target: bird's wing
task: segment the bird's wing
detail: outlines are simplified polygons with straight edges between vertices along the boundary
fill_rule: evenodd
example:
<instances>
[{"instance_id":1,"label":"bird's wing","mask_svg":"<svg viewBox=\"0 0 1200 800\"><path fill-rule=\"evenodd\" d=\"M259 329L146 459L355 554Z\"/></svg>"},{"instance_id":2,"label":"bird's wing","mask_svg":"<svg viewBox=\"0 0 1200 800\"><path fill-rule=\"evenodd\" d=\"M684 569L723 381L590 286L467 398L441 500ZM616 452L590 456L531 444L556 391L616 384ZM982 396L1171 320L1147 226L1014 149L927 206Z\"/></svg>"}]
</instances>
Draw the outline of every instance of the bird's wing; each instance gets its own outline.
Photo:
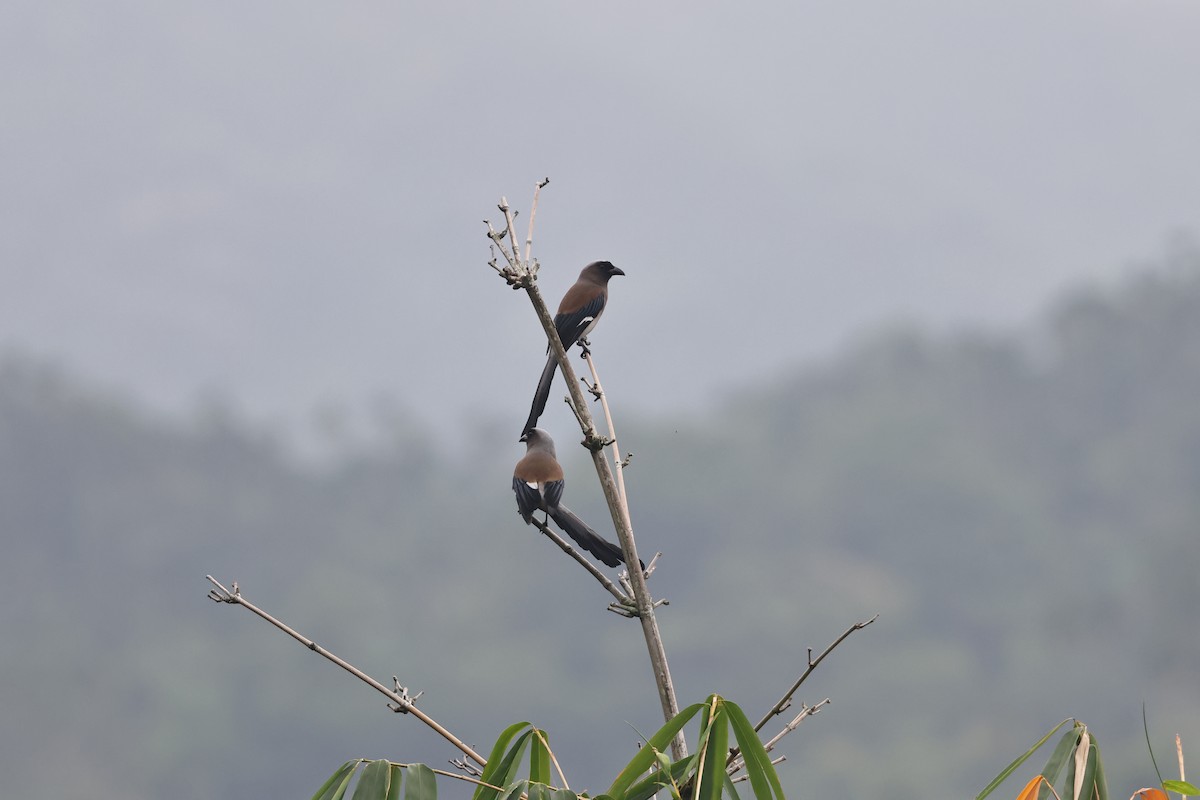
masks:
<instances>
[{"instance_id":1,"label":"bird's wing","mask_svg":"<svg viewBox=\"0 0 1200 800\"><path fill-rule=\"evenodd\" d=\"M514 475L513 482L513 489L516 499L519 512L525 519L527 523L534 512L544 509L542 495L537 487Z\"/></svg>"},{"instance_id":2,"label":"bird's wing","mask_svg":"<svg viewBox=\"0 0 1200 800\"><path fill-rule=\"evenodd\" d=\"M554 324L565 349L569 349L588 329L604 309L606 301L606 292L598 292L589 302L584 304L574 311L558 313L555 317Z\"/></svg>"}]
</instances>

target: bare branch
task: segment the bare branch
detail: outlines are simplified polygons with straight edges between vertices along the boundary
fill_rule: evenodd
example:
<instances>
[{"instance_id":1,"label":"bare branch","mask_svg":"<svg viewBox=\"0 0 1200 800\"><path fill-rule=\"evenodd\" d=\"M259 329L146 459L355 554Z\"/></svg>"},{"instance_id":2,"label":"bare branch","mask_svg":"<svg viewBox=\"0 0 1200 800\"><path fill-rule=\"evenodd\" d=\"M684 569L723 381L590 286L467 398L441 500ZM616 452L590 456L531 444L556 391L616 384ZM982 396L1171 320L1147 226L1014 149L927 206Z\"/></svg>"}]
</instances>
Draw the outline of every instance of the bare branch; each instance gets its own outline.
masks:
<instances>
[{"instance_id":1,"label":"bare branch","mask_svg":"<svg viewBox=\"0 0 1200 800\"><path fill-rule=\"evenodd\" d=\"M854 632L862 629L871 624L878 618L878 613L867 621L854 623L833 642L813 661L810 648L809 653L807 668L784 695L755 726L755 731L760 731L773 716L780 714L788 707L794 694L813 671L832 651Z\"/></svg>"},{"instance_id":2,"label":"bare branch","mask_svg":"<svg viewBox=\"0 0 1200 800\"><path fill-rule=\"evenodd\" d=\"M777 734L763 745L766 752L771 752L782 739L797 728L805 719L818 713L821 708L831 702L828 697L812 706L802 705L802 710ZM726 772L732 775L745 768L745 760L735 751Z\"/></svg>"},{"instance_id":3,"label":"bare branch","mask_svg":"<svg viewBox=\"0 0 1200 800\"><path fill-rule=\"evenodd\" d=\"M436 768L428 767L433 773L470 783L475 785L503 791L503 787L499 787L476 779L468 776L443 770ZM389 761L389 765L403 768L407 768L410 764ZM464 767L467 769L474 769L473 765L452 761L457 766ZM369 759L359 759L360 762L365 762Z\"/></svg>"},{"instance_id":4,"label":"bare branch","mask_svg":"<svg viewBox=\"0 0 1200 800\"><path fill-rule=\"evenodd\" d=\"M511 272L515 272L519 270L519 262L508 249L504 246L503 242L505 238L511 238L512 232L508 227L501 231L496 231L489 220L484 219L484 223L488 226L488 237L492 240L494 247L498 248L508 263L508 268ZM492 259L489 263L492 267L502 274L506 274L505 270L500 269L497 265L494 255Z\"/></svg>"},{"instance_id":5,"label":"bare branch","mask_svg":"<svg viewBox=\"0 0 1200 800\"><path fill-rule=\"evenodd\" d=\"M424 723L481 766L486 766L486 760L453 734L418 708L414 702L416 698L409 696L406 688L399 685L399 681L394 678L397 688L403 691L394 691L333 653L322 647L248 601L242 596L236 581L232 585L231 591L208 574L206 579L216 587L207 594L213 601L242 606L298 641L310 650L326 658L388 697L393 702L387 705L395 711L412 715Z\"/></svg>"},{"instance_id":6,"label":"bare branch","mask_svg":"<svg viewBox=\"0 0 1200 800\"><path fill-rule=\"evenodd\" d=\"M787 760L787 756L780 756L770 761L774 767ZM745 781L749 779L751 775L747 774L732 779L731 782L736 783Z\"/></svg>"},{"instance_id":7,"label":"bare branch","mask_svg":"<svg viewBox=\"0 0 1200 800\"><path fill-rule=\"evenodd\" d=\"M613 446L615 470L623 514L627 524L631 528L626 492L623 476L623 467L627 463L620 458L620 452L612 417L605 393L602 387L595 364L589 350L584 350L583 357L591 372L593 380L590 390L601 403L602 408L609 431L609 441Z\"/></svg>"},{"instance_id":8,"label":"bare branch","mask_svg":"<svg viewBox=\"0 0 1200 800\"><path fill-rule=\"evenodd\" d=\"M764 744L765 751L770 752L778 743L785 736L796 729L805 719L818 713L822 707L831 703L830 698L826 698L812 706L802 705L801 711L775 736Z\"/></svg>"},{"instance_id":9,"label":"bare branch","mask_svg":"<svg viewBox=\"0 0 1200 800\"><path fill-rule=\"evenodd\" d=\"M547 176L536 184L531 205L528 232L526 240L525 257L527 264L530 260L533 236L534 224L540 190L550 182Z\"/></svg>"},{"instance_id":10,"label":"bare branch","mask_svg":"<svg viewBox=\"0 0 1200 800\"><path fill-rule=\"evenodd\" d=\"M531 517L531 522L563 551L573 558L593 575L609 593L613 595L617 603L623 606L632 606L633 600L628 596L622 593L612 581L597 567L544 522L535 517Z\"/></svg>"},{"instance_id":11,"label":"bare branch","mask_svg":"<svg viewBox=\"0 0 1200 800\"><path fill-rule=\"evenodd\" d=\"M519 263L520 261L520 251L517 243L515 229L515 219L518 212L512 210L508 204L506 198L502 197L498 208L504 214L506 221L506 228L513 259Z\"/></svg>"}]
</instances>

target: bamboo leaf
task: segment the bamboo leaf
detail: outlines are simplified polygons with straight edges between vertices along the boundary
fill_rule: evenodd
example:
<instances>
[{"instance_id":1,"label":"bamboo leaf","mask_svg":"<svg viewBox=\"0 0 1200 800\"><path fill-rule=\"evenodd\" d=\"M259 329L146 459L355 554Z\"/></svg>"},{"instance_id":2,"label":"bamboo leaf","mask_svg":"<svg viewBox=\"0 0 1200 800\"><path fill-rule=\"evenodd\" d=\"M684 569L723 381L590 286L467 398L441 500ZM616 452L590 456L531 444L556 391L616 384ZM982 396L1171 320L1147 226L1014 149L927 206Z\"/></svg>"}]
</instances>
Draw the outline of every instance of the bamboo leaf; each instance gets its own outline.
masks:
<instances>
[{"instance_id":1,"label":"bamboo leaf","mask_svg":"<svg viewBox=\"0 0 1200 800\"><path fill-rule=\"evenodd\" d=\"M745 767L755 796L759 800L771 800L772 794L780 800L784 798L781 782L768 754L752 724L738 704L725 702L729 720L745 763Z\"/></svg>"},{"instance_id":2,"label":"bamboo leaf","mask_svg":"<svg viewBox=\"0 0 1200 800\"><path fill-rule=\"evenodd\" d=\"M724 776L725 792L728 800L741 800L731 776L726 772Z\"/></svg>"},{"instance_id":3,"label":"bamboo leaf","mask_svg":"<svg viewBox=\"0 0 1200 800\"><path fill-rule=\"evenodd\" d=\"M698 703L684 709L652 736L620 773L606 793L616 798L622 798L631 784L654 764L656 751L664 751L682 727L706 705Z\"/></svg>"},{"instance_id":4,"label":"bamboo leaf","mask_svg":"<svg viewBox=\"0 0 1200 800\"><path fill-rule=\"evenodd\" d=\"M516 780L520 767L520 763L533 736L534 729L531 728L520 735L510 748L499 761L499 767L494 777L494 782L498 785L508 787Z\"/></svg>"},{"instance_id":5,"label":"bamboo leaf","mask_svg":"<svg viewBox=\"0 0 1200 800\"><path fill-rule=\"evenodd\" d=\"M1099 800L1108 800L1108 794L1107 783L1103 764L1101 751L1097 741L1093 737L1092 744L1095 753L1095 797Z\"/></svg>"},{"instance_id":6,"label":"bamboo leaf","mask_svg":"<svg viewBox=\"0 0 1200 800\"><path fill-rule=\"evenodd\" d=\"M534 783L549 784L551 780L551 762L549 750L544 732L534 729L531 741L529 780Z\"/></svg>"},{"instance_id":7,"label":"bamboo leaf","mask_svg":"<svg viewBox=\"0 0 1200 800\"><path fill-rule=\"evenodd\" d=\"M481 782L495 786L508 787L515 775L515 766L528 742L532 728L529 722L520 722L512 725L505 729L494 745L487 764L480 777ZM499 793L496 789L489 786L481 786L476 789L472 800L496 800ZM511 747L508 746L519 730L528 727Z\"/></svg>"},{"instance_id":8,"label":"bamboo leaf","mask_svg":"<svg viewBox=\"0 0 1200 800\"><path fill-rule=\"evenodd\" d=\"M1162 784L1163 789L1170 792L1174 792L1186 796L1200 796L1200 788L1186 781L1180 780L1164 780Z\"/></svg>"},{"instance_id":9,"label":"bamboo leaf","mask_svg":"<svg viewBox=\"0 0 1200 800\"><path fill-rule=\"evenodd\" d=\"M990 794L1044 744L1054 733L1071 720L1068 718L1057 725L1048 732L1023 754L1011 763L985 787L983 791L976 796L976 800L982 800Z\"/></svg>"},{"instance_id":10,"label":"bamboo leaf","mask_svg":"<svg viewBox=\"0 0 1200 800\"><path fill-rule=\"evenodd\" d=\"M550 796L551 800L578 800L577 794L568 789L550 789Z\"/></svg>"},{"instance_id":11,"label":"bamboo leaf","mask_svg":"<svg viewBox=\"0 0 1200 800\"><path fill-rule=\"evenodd\" d=\"M728 742L729 728L723 702L720 698L714 697L711 703L711 714L708 739L704 752L703 764L694 800L721 800L721 794L724 787L725 763L728 752Z\"/></svg>"},{"instance_id":12,"label":"bamboo leaf","mask_svg":"<svg viewBox=\"0 0 1200 800\"><path fill-rule=\"evenodd\" d=\"M436 800L437 793L436 786L436 776L428 766L418 763L407 765L407 778L404 796L406 800Z\"/></svg>"},{"instance_id":13,"label":"bamboo leaf","mask_svg":"<svg viewBox=\"0 0 1200 800\"><path fill-rule=\"evenodd\" d=\"M694 754L688 758L669 764L664 771L660 760L659 769L652 773L650 777L635 784L627 790L624 800L646 800L662 788L670 788L673 798L677 793L678 787L683 784L691 771L695 769L698 759L698 755Z\"/></svg>"},{"instance_id":14,"label":"bamboo leaf","mask_svg":"<svg viewBox=\"0 0 1200 800\"><path fill-rule=\"evenodd\" d=\"M1041 775L1046 778L1048 786L1040 793L1040 797L1045 798L1050 795L1049 786L1053 785L1058 779L1069 759L1073 749L1079 737L1079 730L1074 725L1072 729L1063 735L1043 768ZM1066 784L1062 784L1064 791Z\"/></svg>"},{"instance_id":15,"label":"bamboo leaf","mask_svg":"<svg viewBox=\"0 0 1200 800\"><path fill-rule=\"evenodd\" d=\"M390 775L390 764L387 760L368 761L361 775L353 795L353 800L386 800Z\"/></svg>"},{"instance_id":16,"label":"bamboo leaf","mask_svg":"<svg viewBox=\"0 0 1200 800\"><path fill-rule=\"evenodd\" d=\"M312 800L331 800L341 786L341 795L345 790L344 784L348 783L350 776L361 761L360 759L354 759L343 764L317 791L313 796Z\"/></svg>"},{"instance_id":17,"label":"bamboo leaf","mask_svg":"<svg viewBox=\"0 0 1200 800\"><path fill-rule=\"evenodd\" d=\"M402 777L406 768L396 764L390 764L390 779L387 800L400 800L402 784Z\"/></svg>"},{"instance_id":18,"label":"bamboo leaf","mask_svg":"<svg viewBox=\"0 0 1200 800\"><path fill-rule=\"evenodd\" d=\"M518 800L526 791L529 785L529 781L525 780L520 780L506 786L503 792L500 796L500 800Z\"/></svg>"}]
</instances>

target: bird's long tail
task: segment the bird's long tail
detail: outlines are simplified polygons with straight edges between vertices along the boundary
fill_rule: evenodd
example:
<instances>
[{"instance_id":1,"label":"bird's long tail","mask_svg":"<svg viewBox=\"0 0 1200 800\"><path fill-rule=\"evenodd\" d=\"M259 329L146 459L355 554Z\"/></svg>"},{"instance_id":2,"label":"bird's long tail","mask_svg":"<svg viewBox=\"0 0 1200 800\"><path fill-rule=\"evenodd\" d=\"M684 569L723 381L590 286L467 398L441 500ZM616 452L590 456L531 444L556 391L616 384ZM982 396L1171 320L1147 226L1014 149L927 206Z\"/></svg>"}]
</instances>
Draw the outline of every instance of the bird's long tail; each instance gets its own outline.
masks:
<instances>
[{"instance_id":1,"label":"bird's long tail","mask_svg":"<svg viewBox=\"0 0 1200 800\"><path fill-rule=\"evenodd\" d=\"M577 516L566 507L560 505L551 513L551 517L566 534L585 550L610 567L615 567L624 562L624 557L620 547L602 538Z\"/></svg>"},{"instance_id":2,"label":"bird's long tail","mask_svg":"<svg viewBox=\"0 0 1200 800\"><path fill-rule=\"evenodd\" d=\"M540 378L533 400L529 417L523 429L523 433L528 431L535 426L545 409L554 375L557 368L557 361L552 351L547 357L547 361Z\"/></svg>"}]
</instances>

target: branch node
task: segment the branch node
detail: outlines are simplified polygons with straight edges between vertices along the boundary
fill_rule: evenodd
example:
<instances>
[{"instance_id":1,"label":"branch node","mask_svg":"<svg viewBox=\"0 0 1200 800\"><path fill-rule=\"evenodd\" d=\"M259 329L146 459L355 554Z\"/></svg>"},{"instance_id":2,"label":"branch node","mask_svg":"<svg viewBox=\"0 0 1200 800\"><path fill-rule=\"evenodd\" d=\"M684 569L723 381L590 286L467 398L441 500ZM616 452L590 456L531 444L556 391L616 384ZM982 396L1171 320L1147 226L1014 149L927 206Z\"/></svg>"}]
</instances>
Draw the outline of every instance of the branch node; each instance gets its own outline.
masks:
<instances>
[{"instance_id":1,"label":"branch node","mask_svg":"<svg viewBox=\"0 0 1200 800\"><path fill-rule=\"evenodd\" d=\"M609 603L608 610L627 618L636 618L640 616L638 611L632 600L621 603Z\"/></svg>"},{"instance_id":2,"label":"branch node","mask_svg":"<svg viewBox=\"0 0 1200 800\"><path fill-rule=\"evenodd\" d=\"M595 400L599 400L603 397L603 392L599 385L594 383L589 383L586 378L580 377L579 380L586 388L588 392L592 395Z\"/></svg>"},{"instance_id":3,"label":"branch node","mask_svg":"<svg viewBox=\"0 0 1200 800\"><path fill-rule=\"evenodd\" d=\"M598 452L613 443L614 439L600 435L599 433L591 433L584 438L580 443L588 450L594 452Z\"/></svg>"},{"instance_id":4,"label":"branch node","mask_svg":"<svg viewBox=\"0 0 1200 800\"><path fill-rule=\"evenodd\" d=\"M394 686L393 693L398 696L398 703L388 703L386 706L396 713L402 713L407 714L411 708L415 707L416 701L419 697L423 695L423 690L414 695L409 695L409 689L399 683L398 676L393 675L393 680Z\"/></svg>"}]
</instances>

